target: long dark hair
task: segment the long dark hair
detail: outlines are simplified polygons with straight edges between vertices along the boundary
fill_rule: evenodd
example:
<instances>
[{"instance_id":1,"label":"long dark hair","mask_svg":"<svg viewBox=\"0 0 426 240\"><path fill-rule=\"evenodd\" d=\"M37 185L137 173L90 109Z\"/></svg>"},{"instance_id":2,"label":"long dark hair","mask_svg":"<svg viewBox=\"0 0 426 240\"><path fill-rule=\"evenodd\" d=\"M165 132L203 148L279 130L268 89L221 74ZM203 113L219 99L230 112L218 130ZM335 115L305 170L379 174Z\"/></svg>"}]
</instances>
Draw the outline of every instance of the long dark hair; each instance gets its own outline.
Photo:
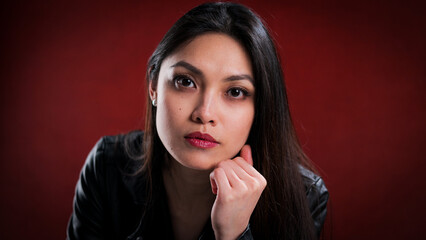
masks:
<instances>
[{"instance_id":1,"label":"long dark hair","mask_svg":"<svg viewBox=\"0 0 426 240\"><path fill-rule=\"evenodd\" d=\"M255 238L262 239L315 239L312 217L307 204L304 185L299 170L300 165L310 168L310 165L298 142L291 119L281 65L273 41L261 19L247 7L234 3L222 2L203 4L191 10L178 20L166 34L152 55L148 63L147 80L156 86L160 69L163 60L179 47L203 33L212 32L224 33L234 38L242 44L250 57L255 81L255 114L253 124L247 142L251 146L254 166L266 179L268 184L263 193L251 217L251 230ZM141 171L150 180L153 172L162 168L167 153L158 136L155 122L156 116L156 108L151 106L148 96L144 139L143 144L143 163Z\"/></svg>"}]
</instances>

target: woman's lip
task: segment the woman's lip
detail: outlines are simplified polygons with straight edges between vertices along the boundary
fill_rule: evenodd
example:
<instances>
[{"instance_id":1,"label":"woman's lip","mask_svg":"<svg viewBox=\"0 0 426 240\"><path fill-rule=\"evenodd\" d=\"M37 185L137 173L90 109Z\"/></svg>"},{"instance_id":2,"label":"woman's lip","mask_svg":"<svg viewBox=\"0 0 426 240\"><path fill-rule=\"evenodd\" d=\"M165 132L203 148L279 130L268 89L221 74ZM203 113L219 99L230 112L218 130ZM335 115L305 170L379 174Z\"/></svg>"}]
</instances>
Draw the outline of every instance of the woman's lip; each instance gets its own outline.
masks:
<instances>
[{"instance_id":1,"label":"woman's lip","mask_svg":"<svg viewBox=\"0 0 426 240\"><path fill-rule=\"evenodd\" d=\"M192 133L191 133L185 136L185 138L189 138L198 139L211 142L216 143L218 143L213 137L208 134L204 134L200 132L194 132Z\"/></svg>"},{"instance_id":2,"label":"woman's lip","mask_svg":"<svg viewBox=\"0 0 426 240\"><path fill-rule=\"evenodd\" d=\"M201 148L206 149L215 147L219 144L213 137L208 134L203 134L199 132L194 132L185 136L185 140L193 146L199 148Z\"/></svg>"}]
</instances>

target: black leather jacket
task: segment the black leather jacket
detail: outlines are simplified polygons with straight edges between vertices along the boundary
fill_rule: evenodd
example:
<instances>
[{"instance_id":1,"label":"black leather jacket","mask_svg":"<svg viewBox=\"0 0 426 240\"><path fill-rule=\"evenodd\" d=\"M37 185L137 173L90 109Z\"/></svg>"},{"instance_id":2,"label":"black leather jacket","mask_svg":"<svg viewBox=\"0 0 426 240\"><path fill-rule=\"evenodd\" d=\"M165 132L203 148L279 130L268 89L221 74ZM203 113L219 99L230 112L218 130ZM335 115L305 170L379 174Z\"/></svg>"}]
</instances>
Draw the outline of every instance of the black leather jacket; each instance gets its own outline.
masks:
<instances>
[{"instance_id":1,"label":"black leather jacket","mask_svg":"<svg viewBox=\"0 0 426 240\"><path fill-rule=\"evenodd\" d=\"M140 162L130 159L123 148L124 136L102 137L91 151L83 167L76 189L73 212L68 225L67 238L71 240L76 239L133 239L137 240L144 239L173 239L169 213L165 192L162 182L161 174L153 174L153 190L152 204L148 205L145 182L142 176L131 174L140 166ZM328 199L328 192L321 178L301 166L300 170L304 178L307 197L317 233L319 236L326 214L326 206ZM199 239L214 239L214 234L210 222L207 222ZM142 132L132 132L129 139L136 146L142 146ZM239 239L252 239L249 225Z\"/></svg>"}]
</instances>

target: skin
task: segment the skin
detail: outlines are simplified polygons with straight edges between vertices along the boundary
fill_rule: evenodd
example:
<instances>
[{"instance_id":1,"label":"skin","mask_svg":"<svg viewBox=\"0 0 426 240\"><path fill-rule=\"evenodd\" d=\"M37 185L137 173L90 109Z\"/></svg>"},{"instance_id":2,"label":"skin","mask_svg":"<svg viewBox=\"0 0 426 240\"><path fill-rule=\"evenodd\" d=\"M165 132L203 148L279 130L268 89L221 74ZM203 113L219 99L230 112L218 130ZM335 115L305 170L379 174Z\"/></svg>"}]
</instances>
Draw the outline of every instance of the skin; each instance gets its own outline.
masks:
<instances>
[{"instance_id":1,"label":"skin","mask_svg":"<svg viewBox=\"0 0 426 240\"><path fill-rule=\"evenodd\" d=\"M163 178L168 197L175 237L179 239L197 239L206 221L210 216L216 239L235 239L246 229L250 217L267 182L260 173L252 167L253 163L250 146L245 145L254 117L254 103L255 89L250 59L242 46L228 35L216 33L208 33L197 37L168 56L162 63L157 84L150 83L149 90L151 98L157 100L157 112L156 125L160 139L170 155L172 160L169 168L163 170ZM194 147L184 137L193 132L208 133L219 143L215 147L207 149Z\"/></svg>"}]
</instances>

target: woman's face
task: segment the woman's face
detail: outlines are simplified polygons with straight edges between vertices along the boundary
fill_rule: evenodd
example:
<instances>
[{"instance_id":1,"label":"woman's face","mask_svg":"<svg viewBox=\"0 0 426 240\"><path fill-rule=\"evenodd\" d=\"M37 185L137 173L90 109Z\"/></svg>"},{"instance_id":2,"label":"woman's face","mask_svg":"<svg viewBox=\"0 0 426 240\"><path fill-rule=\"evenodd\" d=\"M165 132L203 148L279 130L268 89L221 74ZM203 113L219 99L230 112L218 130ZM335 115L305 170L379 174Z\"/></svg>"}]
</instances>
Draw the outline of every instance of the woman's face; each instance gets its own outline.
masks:
<instances>
[{"instance_id":1,"label":"woman's face","mask_svg":"<svg viewBox=\"0 0 426 240\"><path fill-rule=\"evenodd\" d=\"M233 158L240 150L247 140L254 117L254 98L255 92L253 75L250 59L242 45L227 35L218 33L209 33L198 36L188 43L179 48L164 60L161 66L157 86L150 85L150 92L151 98L157 98L157 106L156 125L160 139L171 156L181 164L191 169L204 170L211 170L222 160Z\"/></svg>"}]
</instances>

